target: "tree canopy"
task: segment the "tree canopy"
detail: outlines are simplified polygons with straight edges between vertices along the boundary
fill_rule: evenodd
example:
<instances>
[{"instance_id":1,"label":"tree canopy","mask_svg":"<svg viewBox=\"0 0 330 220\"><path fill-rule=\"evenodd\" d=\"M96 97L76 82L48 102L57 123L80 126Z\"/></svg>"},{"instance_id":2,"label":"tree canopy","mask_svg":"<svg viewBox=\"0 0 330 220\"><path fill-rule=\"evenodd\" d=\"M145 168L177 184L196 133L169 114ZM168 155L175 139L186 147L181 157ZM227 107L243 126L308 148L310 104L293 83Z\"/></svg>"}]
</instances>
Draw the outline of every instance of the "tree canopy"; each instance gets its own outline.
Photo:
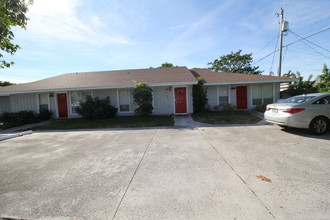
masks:
<instances>
[{"instance_id":1,"label":"tree canopy","mask_svg":"<svg viewBox=\"0 0 330 220\"><path fill-rule=\"evenodd\" d=\"M260 74L264 71L258 70L260 66L252 66L253 59L252 57L252 53L250 54L243 54L241 55L242 50L240 50L236 52L232 52L229 54L221 56L219 59L216 59L212 62L211 62L207 64L212 66L209 69L216 72L221 72L219 71L226 72L235 73L256 74Z\"/></svg>"},{"instance_id":2,"label":"tree canopy","mask_svg":"<svg viewBox=\"0 0 330 220\"><path fill-rule=\"evenodd\" d=\"M0 87L8 86L13 85L15 85L15 83L12 83L8 81L0 81Z\"/></svg>"},{"instance_id":3,"label":"tree canopy","mask_svg":"<svg viewBox=\"0 0 330 220\"><path fill-rule=\"evenodd\" d=\"M323 92L325 93L330 92L330 71L326 64L324 64L323 66L322 73L324 74L319 75L317 81L318 81L317 86L319 92Z\"/></svg>"},{"instance_id":4,"label":"tree canopy","mask_svg":"<svg viewBox=\"0 0 330 220\"><path fill-rule=\"evenodd\" d=\"M164 62L166 63L160 64L162 65L158 67L160 68L165 67L173 67L175 66L171 63L170 63ZM177 65L176 67L178 67Z\"/></svg>"},{"instance_id":5,"label":"tree canopy","mask_svg":"<svg viewBox=\"0 0 330 220\"><path fill-rule=\"evenodd\" d=\"M314 75L309 75L308 79L306 80L302 77L299 71L297 71L295 75L298 80L299 81L293 82L294 83L290 84L288 90L285 92L292 96L304 94L314 93L317 92L317 88L314 86L315 82L315 80L311 80L313 76Z\"/></svg>"},{"instance_id":6,"label":"tree canopy","mask_svg":"<svg viewBox=\"0 0 330 220\"><path fill-rule=\"evenodd\" d=\"M0 61L0 68L10 67L10 66L15 63L11 62L7 62L2 58L4 53L12 55L21 47L18 45L13 43L14 35L12 28L18 26L24 29L26 28L28 18L25 16L28 10L28 6L32 4L32 0L27 1L23 0L0 0L0 56L1 60Z\"/></svg>"}]
</instances>

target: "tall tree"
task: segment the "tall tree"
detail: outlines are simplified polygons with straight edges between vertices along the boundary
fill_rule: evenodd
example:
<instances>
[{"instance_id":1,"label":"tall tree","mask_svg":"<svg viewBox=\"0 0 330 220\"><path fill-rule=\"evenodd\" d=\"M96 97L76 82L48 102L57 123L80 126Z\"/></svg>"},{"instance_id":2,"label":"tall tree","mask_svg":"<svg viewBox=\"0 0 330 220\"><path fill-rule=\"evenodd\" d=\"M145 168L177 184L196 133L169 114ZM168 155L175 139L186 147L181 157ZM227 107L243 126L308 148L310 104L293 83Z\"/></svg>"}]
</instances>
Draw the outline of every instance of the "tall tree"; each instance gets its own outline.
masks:
<instances>
[{"instance_id":1,"label":"tall tree","mask_svg":"<svg viewBox=\"0 0 330 220\"><path fill-rule=\"evenodd\" d=\"M4 52L8 54L13 55L21 47L18 45L13 43L14 35L12 28L18 26L24 29L26 28L28 18L25 16L28 10L28 6L32 4L32 0L27 1L23 0L0 0L0 54L0 58L2 58ZM15 62L7 62L1 59L0 62L0 68L10 67Z\"/></svg>"},{"instance_id":2,"label":"tall tree","mask_svg":"<svg viewBox=\"0 0 330 220\"><path fill-rule=\"evenodd\" d=\"M0 81L0 87L8 86L13 85L15 85L15 83L12 83L8 81Z\"/></svg>"},{"instance_id":3,"label":"tall tree","mask_svg":"<svg viewBox=\"0 0 330 220\"><path fill-rule=\"evenodd\" d=\"M295 82L290 85L289 84L289 89L285 92L292 96L306 94L313 93L317 92L317 88L315 86L314 88L315 80L311 80L313 76L314 75L309 75L308 79L306 80L302 77L299 71L296 72L296 73L298 81Z\"/></svg>"},{"instance_id":4,"label":"tall tree","mask_svg":"<svg viewBox=\"0 0 330 220\"><path fill-rule=\"evenodd\" d=\"M323 65L322 73L324 74L319 75L317 81L318 81L317 86L319 92L324 93L330 93L330 71L326 64Z\"/></svg>"},{"instance_id":5,"label":"tall tree","mask_svg":"<svg viewBox=\"0 0 330 220\"><path fill-rule=\"evenodd\" d=\"M212 62L211 62L207 64L212 66L209 69L216 72L221 72L219 71L226 72L236 73L255 74L260 74L264 71L258 70L260 66L252 66L253 59L252 57L252 53L250 54L243 54L241 55L242 50L240 50L236 52L231 52L230 54L224 55L217 59Z\"/></svg>"},{"instance_id":6,"label":"tall tree","mask_svg":"<svg viewBox=\"0 0 330 220\"><path fill-rule=\"evenodd\" d=\"M292 70L289 70L287 73L283 74L283 77L293 78L297 78L297 73L296 75L293 71L292 73ZM297 72L298 73L300 74L301 73Z\"/></svg>"}]
</instances>

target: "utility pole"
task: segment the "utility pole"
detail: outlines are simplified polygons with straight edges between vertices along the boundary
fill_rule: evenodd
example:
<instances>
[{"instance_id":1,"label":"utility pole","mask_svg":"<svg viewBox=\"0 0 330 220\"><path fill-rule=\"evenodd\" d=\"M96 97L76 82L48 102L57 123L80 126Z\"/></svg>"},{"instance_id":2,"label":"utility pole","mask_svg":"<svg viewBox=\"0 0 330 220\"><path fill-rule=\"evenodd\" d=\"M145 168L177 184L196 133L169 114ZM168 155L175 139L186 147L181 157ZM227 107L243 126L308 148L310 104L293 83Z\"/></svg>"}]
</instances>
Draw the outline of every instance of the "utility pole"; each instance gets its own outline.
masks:
<instances>
[{"instance_id":1,"label":"utility pole","mask_svg":"<svg viewBox=\"0 0 330 220\"><path fill-rule=\"evenodd\" d=\"M276 15L280 17L280 37L279 54L279 62L278 69L277 73L278 71L278 75L280 78L281 74L282 58L282 52L283 36L283 24L284 24L283 20L284 12L282 8L281 9L280 14L278 14Z\"/></svg>"}]
</instances>

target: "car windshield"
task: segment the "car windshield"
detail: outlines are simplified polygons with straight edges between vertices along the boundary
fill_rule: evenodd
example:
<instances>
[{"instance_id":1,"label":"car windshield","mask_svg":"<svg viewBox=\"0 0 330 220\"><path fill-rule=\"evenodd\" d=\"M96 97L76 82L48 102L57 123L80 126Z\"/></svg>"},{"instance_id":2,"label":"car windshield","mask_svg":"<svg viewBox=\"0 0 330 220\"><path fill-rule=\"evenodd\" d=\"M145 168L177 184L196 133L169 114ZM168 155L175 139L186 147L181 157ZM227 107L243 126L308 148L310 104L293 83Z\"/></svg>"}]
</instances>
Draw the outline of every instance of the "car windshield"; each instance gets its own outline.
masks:
<instances>
[{"instance_id":1,"label":"car windshield","mask_svg":"<svg viewBox=\"0 0 330 220\"><path fill-rule=\"evenodd\" d=\"M303 103L308 101L316 97L317 96L296 96L289 98L282 101L284 103Z\"/></svg>"}]
</instances>

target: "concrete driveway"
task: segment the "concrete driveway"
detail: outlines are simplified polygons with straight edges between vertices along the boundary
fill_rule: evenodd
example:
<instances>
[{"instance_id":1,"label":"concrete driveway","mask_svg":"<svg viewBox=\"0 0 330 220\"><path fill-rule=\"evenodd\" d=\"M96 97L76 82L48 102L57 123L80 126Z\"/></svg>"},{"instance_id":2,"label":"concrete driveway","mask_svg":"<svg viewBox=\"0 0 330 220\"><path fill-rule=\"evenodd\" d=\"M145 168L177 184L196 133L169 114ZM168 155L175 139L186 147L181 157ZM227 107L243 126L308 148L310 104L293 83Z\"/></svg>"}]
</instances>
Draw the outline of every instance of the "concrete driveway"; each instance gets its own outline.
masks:
<instances>
[{"instance_id":1,"label":"concrete driveway","mask_svg":"<svg viewBox=\"0 0 330 220\"><path fill-rule=\"evenodd\" d=\"M277 126L237 126L209 127L192 129L184 128L134 129L116 130L37 133L0 142L0 217L13 217L31 219L75 219L95 220L102 219L225 219L330 219L330 133L323 136L313 136L302 130L283 131ZM272 182L263 181L255 176L268 177Z\"/></svg>"}]
</instances>

